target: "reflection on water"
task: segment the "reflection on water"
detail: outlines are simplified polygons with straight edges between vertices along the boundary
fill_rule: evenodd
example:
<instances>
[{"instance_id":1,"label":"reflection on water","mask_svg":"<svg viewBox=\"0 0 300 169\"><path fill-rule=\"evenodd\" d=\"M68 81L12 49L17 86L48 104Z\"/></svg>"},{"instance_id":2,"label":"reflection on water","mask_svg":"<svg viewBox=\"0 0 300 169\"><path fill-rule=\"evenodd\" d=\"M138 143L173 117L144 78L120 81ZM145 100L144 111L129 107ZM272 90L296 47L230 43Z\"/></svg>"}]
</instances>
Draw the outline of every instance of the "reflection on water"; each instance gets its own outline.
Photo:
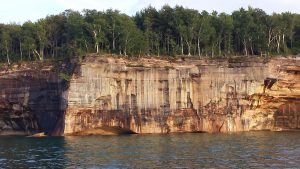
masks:
<instances>
[{"instance_id":1,"label":"reflection on water","mask_svg":"<svg viewBox=\"0 0 300 169\"><path fill-rule=\"evenodd\" d=\"M15 137L0 137L0 168L167 168L267 168L296 168L300 167L300 132L286 132L282 133L266 132L249 132L251 133L227 134L198 134L200 133L188 134L152 135L103 136L81 137L57 137L37 138Z\"/></svg>"}]
</instances>

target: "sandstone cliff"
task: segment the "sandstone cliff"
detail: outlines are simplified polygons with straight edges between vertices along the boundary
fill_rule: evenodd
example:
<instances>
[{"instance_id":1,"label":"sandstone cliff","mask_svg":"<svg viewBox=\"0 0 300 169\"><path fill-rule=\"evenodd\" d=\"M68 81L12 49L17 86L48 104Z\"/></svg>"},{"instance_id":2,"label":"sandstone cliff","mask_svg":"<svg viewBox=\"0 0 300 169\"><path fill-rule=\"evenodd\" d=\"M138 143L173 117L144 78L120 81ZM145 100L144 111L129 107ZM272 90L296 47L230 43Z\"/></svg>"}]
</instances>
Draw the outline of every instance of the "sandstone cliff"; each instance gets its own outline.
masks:
<instances>
[{"instance_id":1,"label":"sandstone cliff","mask_svg":"<svg viewBox=\"0 0 300 169\"><path fill-rule=\"evenodd\" d=\"M54 63L32 63L20 65L15 65L10 68L4 66L0 68L0 134L11 134L30 135L39 132L44 132L48 135L60 135L63 133L64 125L64 113L67 106L67 101L66 99L68 91L68 82L59 76L62 73L74 72L72 70L75 65L68 62L60 62Z\"/></svg>"},{"instance_id":2,"label":"sandstone cliff","mask_svg":"<svg viewBox=\"0 0 300 169\"><path fill-rule=\"evenodd\" d=\"M30 131L44 131L51 134L81 134L106 133L102 131L106 129L110 132L117 127L118 131L138 133L202 132L230 132L256 130L275 130L296 129L300 128L300 60L296 58L292 59L278 58L269 60L255 58L220 60L199 60L191 58L173 61L153 59L141 59L133 61L120 58L104 57L88 57L76 66L75 70L67 69L69 73L73 73L69 80L59 76L60 73L52 69L40 71L30 69L31 74L24 70L13 71L9 73L3 72L0 76L0 130L5 131L11 130Z\"/></svg>"},{"instance_id":3,"label":"sandstone cliff","mask_svg":"<svg viewBox=\"0 0 300 169\"><path fill-rule=\"evenodd\" d=\"M80 66L81 76L73 78L70 83L68 102L68 109L66 110L65 133L71 133L104 126L119 126L137 133L197 132L222 132L260 130L271 130L299 128L299 100L300 60L294 59L275 59L268 61L262 59L230 60L217 60L209 61L188 59L184 61L170 62L162 60L144 59L137 61L130 61L122 59L101 58L95 59L89 58Z\"/></svg>"}]
</instances>

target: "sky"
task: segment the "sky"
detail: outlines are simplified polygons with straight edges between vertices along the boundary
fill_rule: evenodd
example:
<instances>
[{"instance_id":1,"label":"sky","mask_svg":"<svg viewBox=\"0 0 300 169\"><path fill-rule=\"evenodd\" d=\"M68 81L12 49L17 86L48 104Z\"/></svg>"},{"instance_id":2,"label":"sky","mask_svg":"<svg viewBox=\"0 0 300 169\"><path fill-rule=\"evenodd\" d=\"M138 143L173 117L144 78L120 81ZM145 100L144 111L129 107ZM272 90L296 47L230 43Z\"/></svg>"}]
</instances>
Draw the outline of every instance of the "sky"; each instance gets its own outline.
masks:
<instances>
[{"instance_id":1,"label":"sky","mask_svg":"<svg viewBox=\"0 0 300 169\"><path fill-rule=\"evenodd\" d=\"M100 11L105 10L111 8L120 10L123 13L130 15L134 15L138 11L150 5L158 9L160 9L163 5L168 4L173 7L177 4L182 6L199 10L199 11L206 10L210 12L214 10L220 12L224 12L229 13L242 7L246 8L249 6L262 9L270 14L274 12L284 12L289 11L295 13L300 13L300 0L1 0L0 9L0 23L17 23L21 24L24 22L29 20L34 21L52 14L58 14L62 12L67 9L71 9L75 10L82 11L82 9L96 9Z\"/></svg>"}]
</instances>

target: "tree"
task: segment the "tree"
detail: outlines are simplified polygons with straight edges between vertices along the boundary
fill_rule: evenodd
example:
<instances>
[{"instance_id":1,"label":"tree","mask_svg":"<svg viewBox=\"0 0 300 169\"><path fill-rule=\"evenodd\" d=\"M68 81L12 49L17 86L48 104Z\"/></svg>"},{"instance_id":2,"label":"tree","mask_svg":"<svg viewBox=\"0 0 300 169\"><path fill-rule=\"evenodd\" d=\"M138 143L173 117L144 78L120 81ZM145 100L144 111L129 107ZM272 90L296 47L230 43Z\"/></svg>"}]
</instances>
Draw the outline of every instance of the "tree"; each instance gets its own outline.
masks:
<instances>
[{"instance_id":1,"label":"tree","mask_svg":"<svg viewBox=\"0 0 300 169\"><path fill-rule=\"evenodd\" d=\"M187 53L189 57L191 54L191 49L193 44L194 36L195 32L196 34L197 24L197 19L199 18L199 14L198 11L190 9L186 9L181 6L176 6L175 8L175 12L176 20L175 18L176 26L177 30L180 37L181 50L181 54L183 55L184 41L187 47Z\"/></svg>"},{"instance_id":2,"label":"tree","mask_svg":"<svg viewBox=\"0 0 300 169\"><path fill-rule=\"evenodd\" d=\"M33 52L36 48L36 43L34 37L35 37L34 24L31 22L25 22L22 27L21 34L21 41L23 45L24 52L28 54L28 58L29 60L33 59L30 57L33 55L35 56L34 52Z\"/></svg>"},{"instance_id":3,"label":"tree","mask_svg":"<svg viewBox=\"0 0 300 169\"><path fill-rule=\"evenodd\" d=\"M158 56L163 55L174 56L178 54L185 55L197 55L200 57L204 55L213 57L217 56L227 57L231 55L243 55L286 54L300 54L300 15L288 12L280 13L275 13L271 15L266 14L263 10L250 7L246 9L242 8L236 11L231 14L203 11L199 13L198 11L180 6L176 6L173 8L168 5L164 5L161 9L158 10L150 6L140 11L134 16L130 16L120 13L120 11L111 9L105 11L89 10L83 10L82 12L71 10L67 10L57 15L52 15L34 22L28 21L21 25L15 24L0 24L0 60L10 64L15 61L22 60L39 60L70 57L78 56L85 53L94 52L99 53L99 51L117 54L132 55L145 55L149 56L154 54Z\"/></svg>"},{"instance_id":4,"label":"tree","mask_svg":"<svg viewBox=\"0 0 300 169\"><path fill-rule=\"evenodd\" d=\"M88 39L85 33L85 23L82 15L77 11L70 10L66 10L63 14L67 19L66 20L66 42L65 42L63 47L65 50L65 54L70 56L75 55L81 54L88 51L89 48L87 40Z\"/></svg>"},{"instance_id":5,"label":"tree","mask_svg":"<svg viewBox=\"0 0 300 169\"><path fill-rule=\"evenodd\" d=\"M45 22L46 22L45 26L46 32L47 41L49 46L48 53L52 56L50 57L54 58L58 57L59 50L62 43L66 43L65 41L67 32L66 25L67 19L64 15L60 14L58 15L54 15L46 17ZM65 54L60 54L63 55Z\"/></svg>"},{"instance_id":6,"label":"tree","mask_svg":"<svg viewBox=\"0 0 300 169\"><path fill-rule=\"evenodd\" d=\"M207 52L206 48L209 48L209 42L212 37L214 37L215 31L214 27L212 27L211 22L211 17L207 11L202 11L199 17L196 22L196 31L195 35L197 39L197 44L198 56L201 56L201 48L202 46L204 52L205 50L207 54Z\"/></svg>"},{"instance_id":7,"label":"tree","mask_svg":"<svg viewBox=\"0 0 300 169\"><path fill-rule=\"evenodd\" d=\"M222 50L224 51L225 55L231 53L231 39L233 28L233 20L231 16L224 13L220 13L216 22L218 28L219 27L218 31L217 29L218 39L218 46L219 56L223 55L222 54Z\"/></svg>"},{"instance_id":8,"label":"tree","mask_svg":"<svg viewBox=\"0 0 300 169\"><path fill-rule=\"evenodd\" d=\"M121 25L120 25L122 29L120 31L119 45L120 49L120 54L121 54L123 50L123 53L126 57L129 50L129 52L133 52L132 49L138 44L136 40L137 40L140 38L141 34L139 30L138 30L134 21L132 18L124 14L122 15L121 16Z\"/></svg>"},{"instance_id":9,"label":"tree","mask_svg":"<svg viewBox=\"0 0 300 169\"><path fill-rule=\"evenodd\" d=\"M262 54L267 52L267 37L266 35L268 34L267 27L267 22L268 18L266 13L262 10L261 9L257 9L249 8L249 10L250 14L253 19L253 23L250 28L251 30L250 35L252 38L252 40L250 44L251 53L252 55L257 54L263 55Z\"/></svg>"},{"instance_id":10,"label":"tree","mask_svg":"<svg viewBox=\"0 0 300 169\"><path fill-rule=\"evenodd\" d=\"M89 31L93 38L95 47L96 49L96 53L99 53L99 44L103 42L105 37L104 30L107 26L106 27L106 22L104 16L104 14L95 10L84 10L84 14L86 25L87 30Z\"/></svg>"},{"instance_id":11,"label":"tree","mask_svg":"<svg viewBox=\"0 0 300 169\"><path fill-rule=\"evenodd\" d=\"M7 64L11 65L10 56L10 52L12 41L10 33L10 28L9 30L8 26L2 26L1 31L0 37L1 41L1 51L6 51L1 54L4 54L5 53Z\"/></svg>"},{"instance_id":12,"label":"tree","mask_svg":"<svg viewBox=\"0 0 300 169\"><path fill-rule=\"evenodd\" d=\"M111 9L107 10L105 16L107 17L105 18L106 20L108 32L108 35L107 35L112 49L115 53L116 49L116 40L119 38L120 34L120 30L121 30L120 26L121 22L120 13L118 10L114 10Z\"/></svg>"},{"instance_id":13,"label":"tree","mask_svg":"<svg viewBox=\"0 0 300 169\"><path fill-rule=\"evenodd\" d=\"M244 55L248 56L249 52L249 42L250 44L252 43L251 30L250 28L253 26L253 19L249 13L249 12L242 8L238 11L233 12L233 19L235 36L237 43L236 49L239 51L240 51L240 46L243 46Z\"/></svg>"},{"instance_id":14,"label":"tree","mask_svg":"<svg viewBox=\"0 0 300 169\"><path fill-rule=\"evenodd\" d=\"M159 32L158 27L158 20L159 15L158 11L154 8L150 6L149 6L136 14L135 19L137 26L144 34L145 40L144 39L145 46L145 50L147 55L148 55L149 57L150 53L159 53L159 40L160 42L159 36L157 32Z\"/></svg>"},{"instance_id":15,"label":"tree","mask_svg":"<svg viewBox=\"0 0 300 169\"><path fill-rule=\"evenodd\" d=\"M46 32L45 25L46 23L44 19L40 19L39 21L34 24L35 37L36 37L37 42L39 50L39 52L35 49L33 50L36 55L37 55L40 61L44 60L44 50L48 42L47 42L48 40L46 36Z\"/></svg>"},{"instance_id":16,"label":"tree","mask_svg":"<svg viewBox=\"0 0 300 169\"><path fill-rule=\"evenodd\" d=\"M281 14L282 16L282 25L284 26L283 31L283 38L284 52L287 53L288 47L287 43L289 43L289 47L291 48L293 47L294 35L295 32L294 32L296 21L296 15L293 14L289 12L286 12ZM287 37L289 40L290 41L286 41Z\"/></svg>"},{"instance_id":17,"label":"tree","mask_svg":"<svg viewBox=\"0 0 300 169\"><path fill-rule=\"evenodd\" d=\"M159 34L160 41L163 48L163 54L172 55L174 54L174 35L176 35L176 31L175 33L176 28L176 24L174 12L173 8L167 5L166 5L162 7L162 8L159 12L159 16L158 25L159 25L157 33Z\"/></svg>"}]
</instances>

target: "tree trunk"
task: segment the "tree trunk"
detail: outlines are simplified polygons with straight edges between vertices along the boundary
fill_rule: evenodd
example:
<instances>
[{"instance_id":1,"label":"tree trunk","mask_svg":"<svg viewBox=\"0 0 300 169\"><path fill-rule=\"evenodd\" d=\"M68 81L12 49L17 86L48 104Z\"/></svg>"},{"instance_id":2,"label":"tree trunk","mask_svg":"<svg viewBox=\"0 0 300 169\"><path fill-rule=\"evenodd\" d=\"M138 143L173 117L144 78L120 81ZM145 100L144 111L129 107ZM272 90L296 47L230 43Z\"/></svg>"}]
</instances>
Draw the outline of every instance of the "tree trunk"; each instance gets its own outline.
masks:
<instances>
[{"instance_id":1,"label":"tree trunk","mask_svg":"<svg viewBox=\"0 0 300 169\"><path fill-rule=\"evenodd\" d=\"M157 55L159 58L160 54L160 39L162 39L161 33L159 33L159 35L157 39ZM163 44L162 43L162 45L163 45Z\"/></svg>"},{"instance_id":2,"label":"tree trunk","mask_svg":"<svg viewBox=\"0 0 300 169\"><path fill-rule=\"evenodd\" d=\"M57 57L57 52L58 54L57 48L58 44L57 46L58 42L56 39L55 44L55 50L54 48L55 52L54 57Z\"/></svg>"},{"instance_id":3,"label":"tree trunk","mask_svg":"<svg viewBox=\"0 0 300 169\"><path fill-rule=\"evenodd\" d=\"M244 50L245 56L249 56L248 55L247 43L245 39L243 41L244 46Z\"/></svg>"},{"instance_id":4,"label":"tree trunk","mask_svg":"<svg viewBox=\"0 0 300 169\"><path fill-rule=\"evenodd\" d=\"M273 30L269 29L268 34L268 46L267 44L268 48L269 52L270 50L271 42L273 41L272 36L272 31Z\"/></svg>"},{"instance_id":5,"label":"tree trunk","mask_svg":"<svg viewBox=\"0 0 300 169\"><path fill-rule=\"evenodd\" d=\"M188 48L188 56L191 56L191 52L189 51L191 51L191 47L189 43Z\"/></svg>"},{"instance_id":6,"label":"tree trunk","mask_svg":"<svg viewBox=\"0 0 300 169\"><path fill-rule=\"evenodd\" d=\"M37 54L35 50L32 50L32 53L34 57L35 61L38 60L36 55L38 55L38 52Z\"/></svg>"},{"instance_id":7,"label":"tree trunk","mask_svg":"<svg viewBox=\"0 0 300 169\"><path fill-rule=\"evenodd\" d=\"M113 45L112 43L113 47L113 50L115 50L115 31L114 33L115 29L114 31L115 27L115 23L113 23L113 27L112 34L113 38L112 36L113 40Z\"/></svg>"},{"instance_id":8,"label":"tree trunk","mask_svg":"<svg viewBox=\"0 0 300 169\"><path fill-rule=\"evenodd\" d=\"M22 62L23 58L22 45L21 41L19 39L19 47L21 60Z\"/></svg>"},{"instance_id":9,"label":"tree trunk","mask_svg":"<svg viewBox=\"0 0 300 169\"><path fill-rule=\"evenodd\" d=\"M280 52L280 48L281 36L279 35L277 35L277 51L278 55Z\"/></svg>"},{"instance_id":10,"label":"tree trunk","mask_svg":"<svg viewBox=\"0 0 300 169\"><path fill-rule=\"evenodd\" d=\"M39 54L35 48L33 51L33 53L34 53L36 58L37 58L36 56L36 54L41 62L43 59L41 55L40 56L40 52Z\"/></svg>"},{"instance_id":11,"label":"tree trunk","mask_svg":"<svg viewBox=\"0 0 300 169\"><path fill-rule=\"evenodd\" d=\"M44 59L44 52L43 47L40 47L40 52L39 57L42 62Z\"/></svg>"},{"instance_id":12,"label":"tree trunk","mask_svg":"<svg viewBox=\"0 0 300 169\"><path fill-rule=\"evenodd\" d=\"M186 43L188 47L188 56L191 56L190 49L191 51L191 44L192 43L188 42L188 40L186 40Z\"/></svg>"},{"instance_id":13,"label":"tree trunk","mask_svg":"<svg viewBox=\"0 0 300 169\"><path fill-rule=\"evenodd\" d=\"M96 43L96 52L98 55L99 51L99 45L100 44Z\"/></svg>"},{"instance_id":14,"label":"tree trunk","mask_svg":"<svg viewBox=\"0 0 300 169\"><path fill-rule=\"evenodd\" d=\"M292 50L293 46L293 41L294 35L293 37L294 32L292 30L290 33L290 47Z\"/></svg>"},{"instance_id":15,"label":"tree trunk","mask_svg":"<svg viewBox=\"0 0 300 169\"><path fill-rule=\"evenodd\" d=\"M182 36L180 37L181 41L181 54L184 55L183 42L183 37Z\"/></svg>"},{"instance_id":16,"label":"tree trunk","mask_svg":"<svg viewBox=\"0 0 300 169\"><path fill-rule=\"evenodd\" d=\"M282 37L282 44L284 48L284 52L286 53L287 49L286 50L287 47L285 43L285 34L283 34Z\"/></svg>"},{"instance_id":17,"label":"tree trunk","mask_svg":"<svg viewBox=\"0 0 300 169\"><path fill-rule=\"evenodd\" d=\"M51 57L54 58L54 54L55 52L54 48L55 46L55 42L51 42L51 49L52 53L51 51Z\"/></svg>"},{"instance_id":18,"label":"tree trunk","mask_svg":"<svg viewBox=\"0 0 300 169\"><path fill-rule=\"evenodd\" d=\"M153 54L154 48L155 50L154 40L154 38L153 40L151 36L151 47L149 53L149 54Z\"/></svg>"},{"instance_id":19,"label":"tree trunk","mask_svg":"<svg viewBox=\"0 0 300 169\"><path fill-rule=\"evenodd\" d=\"M253 44L251 38L249 38L250 45L251 55L253 56L254 55Z\"/></svg>"},{"instance_id":20,"label":"tree trunk","mask_svg":"<svg viewBox=\"0 0 300 169\"><path fill-rule=\"evenodd\" d=\"M141 56L141 48L139 51L139 59Z\"/></svg>"},{"instance_id":21,"label":"tree trunk","mask_svg":"<svg viewBox=\"0 0 300 169\"><path fill-rule=\"evenodd\" d=\"M169 35L167 38L167 52L169 56L170 53L170 46Z\"/></svg>"},{"instance_id":22,"label":"tree trunk","mask_svg":"<svg viewBox=\"0 0 300 169\"><path fill-rule=\"evenodd\" d=\"M221 39L218 43L219 56L223 55L222 54L221 49Z\"/></svg>"},{"instance_id":23,"label":"tree trunk","mask_svg":"<svg viewBox=\"0 0 300 169\"><path fill-rule=\"evenodd\" d=\"M5 45L6 51L7 61L8 65L10 65L10 61L8 47L7 42L4 42L7 44Z\"/></svg>"},{"instance_id":24,"label":"tree trunk","mask_svg":"<svg viewBox=\"0 0 300 169\"><path fill-rule=\"evenodd\" d=\"M214 55L214 45L212 45L211 52L211 56L213 59Z\"/></svg>"},{"instance_id":25,"label":"tree trunk","mask_svg":"<svg viewBox=\"0 0 300 169\"><path fill-rule=\"evenodd\" d=\"M229 33L228 39L227 50L227 54L230 54L231 52L231 38L229 37L231 37Z\"/></svg>"},{"instance_id":26,"label":"tree trunk","mask_svg":"<svg viewBox=\"0 0 300 169\"><path fill-rule=\"evenodd\" d=\"M86 40L84 40L84 42L86 49L87 54L88 52L88 45Z\"/></svg>"},{"instance_id":27,"label":"tree trunk","mask_svg":"<svg viewBox=\"0 0 300 169\"><path fill-rule=\"evenodd\" d=\"M200 38L198 36L197 42L198 56L200 57L201 60L201 58L200 55L201 56L200 43Z\"/></svg>"}]
</instances>

